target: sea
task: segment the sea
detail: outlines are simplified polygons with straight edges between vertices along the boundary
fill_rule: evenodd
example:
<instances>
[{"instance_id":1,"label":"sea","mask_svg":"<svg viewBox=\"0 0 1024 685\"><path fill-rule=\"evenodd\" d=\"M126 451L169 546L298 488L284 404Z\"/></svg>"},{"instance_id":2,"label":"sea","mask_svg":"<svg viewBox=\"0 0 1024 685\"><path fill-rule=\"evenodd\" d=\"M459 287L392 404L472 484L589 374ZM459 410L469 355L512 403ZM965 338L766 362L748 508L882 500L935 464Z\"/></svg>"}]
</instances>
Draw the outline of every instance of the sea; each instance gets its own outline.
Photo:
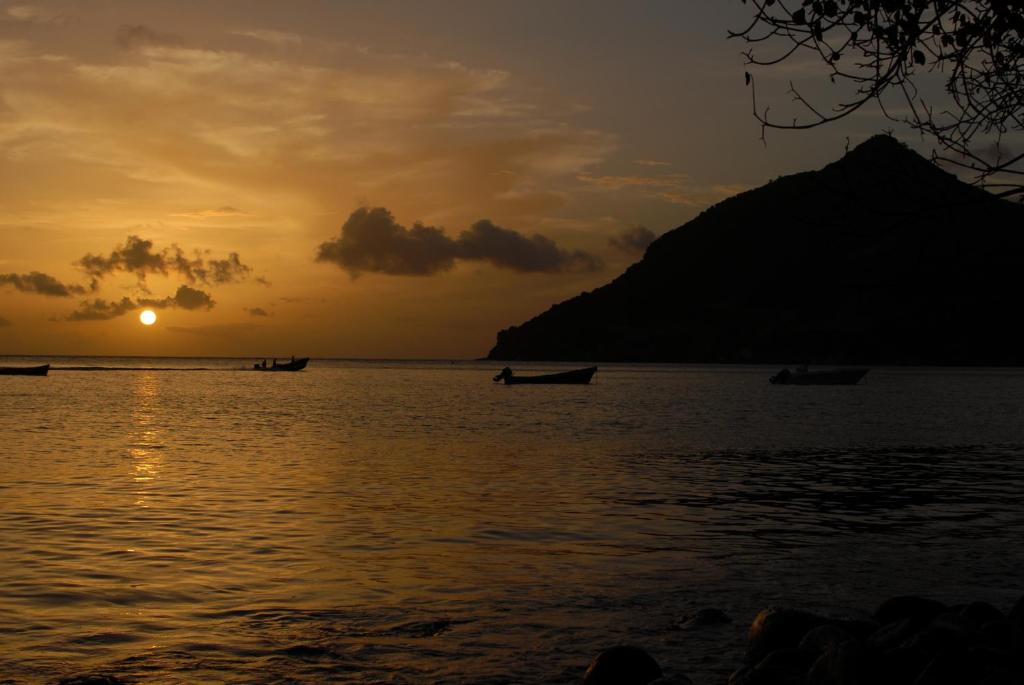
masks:
<instances>
[{"instance_id":1,"label":"sea","mask_svg":"<svg viewBox=\"0 0 1024 685\"><path fill-rule=\"evenodd\" d=\"M765 606L786 606L842 616L865 616L890 595L921 594L952 603L984 599L1006 610L1024 591L1024 369L875 367L858 386L774 386L766 381L779 367L606 364L587 386L504 386L491 381L503 364L489 362L313 360L303 373L256 373L250 359L7 357L0 365L52 364L48 377L0 376L0 684L49 683L84 673L104 673L131 683L425 683L484 684L579 683L589 662L606 647L625 643L646 649L670 676L688 675L698 685L724 684L741 660L749 621ZM705 607L721 610L732 622L694 628L686 619ZM566 370L574 365L515 364L517 374Z\"/></svg>"}]
</instances>

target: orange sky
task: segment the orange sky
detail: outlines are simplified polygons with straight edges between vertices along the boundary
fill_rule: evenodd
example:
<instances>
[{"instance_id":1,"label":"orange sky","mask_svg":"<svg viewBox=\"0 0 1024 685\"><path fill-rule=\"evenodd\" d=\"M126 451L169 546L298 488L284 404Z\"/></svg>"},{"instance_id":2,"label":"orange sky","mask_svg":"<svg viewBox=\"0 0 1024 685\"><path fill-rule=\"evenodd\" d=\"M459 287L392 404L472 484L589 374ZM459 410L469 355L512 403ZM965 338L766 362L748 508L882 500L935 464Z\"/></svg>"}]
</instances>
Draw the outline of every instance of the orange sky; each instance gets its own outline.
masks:
<instances>
[{"instance_id":1,"label":"orange sky","mask_svg":"<svg viewBox=\"0 0 1024 685\"><path fill-rule=\"evenodd\" d=\"M497 330L535 316L553 303L609 281L640 256L645 241L690 219L709 204L781 174L819 166L842 154L846 135L867 136L872 128L778 137L763 147L743 80L742 47L723 38L746 15L740 3L612 3L374 2L234 2L216 3L78 0L71 2L0 3L0 354L96 354L475 358L486 354ZM145 304L159 308L156 326L141 327L137 314Z\"/></svg>"}]
</instances>

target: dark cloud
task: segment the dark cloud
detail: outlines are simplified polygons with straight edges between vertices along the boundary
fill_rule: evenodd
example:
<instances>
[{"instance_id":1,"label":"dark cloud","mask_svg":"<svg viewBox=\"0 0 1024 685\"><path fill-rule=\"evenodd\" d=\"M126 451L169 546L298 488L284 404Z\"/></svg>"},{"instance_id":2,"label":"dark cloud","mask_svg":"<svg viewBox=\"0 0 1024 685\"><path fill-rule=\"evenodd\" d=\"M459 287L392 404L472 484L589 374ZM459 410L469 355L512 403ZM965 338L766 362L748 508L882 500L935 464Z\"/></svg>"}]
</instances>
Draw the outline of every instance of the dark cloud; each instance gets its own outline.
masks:
<instances>
[{"instance_id":1,"label":"dark cloud","mask_svg":"<svg viewBox=\"0 0 1024 685\"><path fill-rule=\"evenodd\" d=\"M260 307L254 307L252 308L247 308L246 310L251 316L260 317L268 317L272 315L264 309Z\"/></svg>"},{"instance_id":2,"label":"dark cloud","mask_svg":"<svg viewBox=\"0 0 1024 685\"><path fill-rule=\"evenodd\" d=\"M455 253L453 241L439 229L417 223L409 230L396 222L390 212L384 208L369 208L363 207L353 212L343 226L339 238L321 244L318 249L317 261L333 262L354 275L364 271L396 275L427 275L449 270L454 266Z\"/></svg>"},{"instance_id":3,"label":"dark cloud","mask_svg":"<svg viewBox=\"0 0 1024 685\"><path fill-rule=\"evenodd\" d=\"M344 224L337 239L322 243L318 249L316 261L335 263L354 276L362 272L383 273L393 275L431 275L452 269L457 259L487 261L499 267L524 272L557 272L573 270L595 270L602 267L599 259L583 251L566 251L548 238L538 234L528 237L516 231L498 226L487 220L478 221L467 231L462 232L456 241L449 237L440 229L416 223L409 230L397 223L387 208L364 208L355 211Z\"/></svg>"},{"instance_id":4,"label":"dark cloud","mask_svg":"<svg viewBox=\"0 0 1024 685\"><path fill-rule=\"evenodd\" d=\"M528 237L513 230L500 227L485 219L478 221L467 231L462 232L456 244L462 259L488 261L496 266L522 272L558 272L574 270L592 271L600 269L602 265L598 258L580 250L568 251L558 247L554 241L540 234Z\"/></svg>"},{"instance_id":5,"label":"dark cloud","mask_svg":"<svg viewBox=\"0 0 1024 685\"><path fill-rule=\"evenodd\" d=\"M116 318L143 307L160 309L169 308L179 308L188 310L211 309L215 306L215 302L209 294L182 284L174 295L161 299L140 299L136 301L124 296L120 301L109 301L102 299L87 300L82 302L77 310L66 316L67 320L75 321L98 320L106 320Z\"/></svg>"},{"instance_id":6,"label":"dark cloud","mask_svg":"<svg viewBox=\"0 0 1024 685\"><path fill-rule=\"evenodd\" d=\"M67 320L74 321L107 320L121 316L139 307L134 301L127 297L123 297L119 302L109 302L103 299L87 300L82 302L77 310L67 316Z\"/></svg>"},{"instance_id":7,"label":"dark cloud","mask_svg":"<svg viewBox=\"0 0 1024 685\"><path fill-rule=\"evenodd\" d=\"M85 288L78 285L62 283L52 276L40 272L34 271L27 274L18 274L12 273L0 274L0 285L8 284L20 291L56 297L68 297L76 294L80 295L86 292Z\"/></svg>"},{"instance_id":8,"label":"dark cloud","mask_svg":"<svg viewBox=\"0 0 1024 685\"><path fill-rule=\"evenodd\" d=\"M623 252L633 255L643 254L648 246L655 240L656 236L651 230L643 226L638 225L624 230L609 239L609 245Z\"/></svg>"},{"instance_id":9,"label":"dark cloud","mask_svg":"<svg viewBox=\"0 0 1024 685\"><path fill-rule=\"evenodd\" d=\"M78 261L77 265L93 278L93 288L97 288L97 281L114 272L133 272L141 281L145 280L146 275L154 273L167 275L167 261L162 253L154 253L152 241L142 239L134 235L130 235L123 246L117 247L107 256L88 254Z\"/></svg>"},{"instance_id":10,"label":"dark cloud","mask_svg":"<svg viewBox=\"0 0 1024 685\"><path fill-rule=\"evenodd\" d=\"M152 241L143 239L135 235L129 235L123 245L117 247L106 256L88 254L75 263L92 278L92 286L95 291L100 280L110 274L121 272L135 274L144 290L146 277L152 274L167 275L172 272L179 274L191 283L217 285L244 281L252 275L252 268L242 263L238 253L231 252L226 259L206 259L202 253L196 250L191 258L176 244L156 252ZM259 278L259 282L266 283L265 279Z\"/></svg>"},{"instance_id":11,"label":"dark cloud","mask_svg":"<svg viewBox=\"0 0 1024 685\"><path fill-rule=\"evenodd\" d=\"M222 260L210 260L207 262L208 272L208 278L201 280L215 284L225 284L245 280L252 272L252 268L241 263L238 253L230 253L229 258Z\"/></svg>"},{"instance_id":12,"label":"dark cloud","mask_svg":"<svg viewBox=\"0 0 1024 685\"><path fill-rule=\"evenodd\" d=\"M182 284L177 290L174 296L163 300L158 304L153 304L150 306L176 307L188 310L207 309L211 309L215 306L215 302L208 293Z\"/></svg>"},{"instance_id":13,"label":"dark cloud","mask_svg":"<svg viewBox=\"0 0 1024 685\"><path fill-rule=\"evenodd\" d=\"M134 50L149 47L182 47L185 43L184 39L177 35L158 32L144 25L122 25L116 30L115 41L120 47L126 50Z\"/></svg>"},{"instance_id":14,"label":"dark cloud","mask_svg":"<svg viewBox=\"0 0 1024 685\"><path fill-rule=\"evenodd\" d=\"M12 322L6 318L0 317L0 328L12 326Z\"/></svg>"}]
</instances>

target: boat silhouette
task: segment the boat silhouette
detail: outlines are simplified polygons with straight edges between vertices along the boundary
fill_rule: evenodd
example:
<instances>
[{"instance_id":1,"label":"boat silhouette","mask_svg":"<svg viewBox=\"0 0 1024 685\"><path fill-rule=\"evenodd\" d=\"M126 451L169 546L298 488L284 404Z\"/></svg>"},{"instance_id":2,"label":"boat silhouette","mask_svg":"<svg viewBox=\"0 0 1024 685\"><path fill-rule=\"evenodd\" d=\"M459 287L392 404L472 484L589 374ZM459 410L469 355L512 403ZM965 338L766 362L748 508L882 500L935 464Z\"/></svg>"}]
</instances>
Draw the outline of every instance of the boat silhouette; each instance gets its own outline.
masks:
<instances>
[{"instance_id":1,"label":"boat silhouette","mask_svg":"<svg viewBox=\"0 0 1024 685\"><path fill-rule=\"evenodd\" d=\"M40 376L46 376L50 367L48 363L40 366L28 367L0 367L0 375L17 375Z\"/></svg>"},{"instance_id":2,"label":"boat silhouette","mask_svg":"<svg viewBox=\"0 0 1024 685\"><path fill-rule=\"evenodd\" d=\"M278 363L275 359L270 367L266 365L266 359L262 364L258 363L253 365L253 369L259 371L277 372L280 371L299 371L304 369L309 362L309 358L302 358L298 359L294 359L289 362Z\"/></svg>"},{"instance_id":3,"label":"boat silhouette","mask_svg":"<svg viewBox=\"0 0 1024 685\"><path fill-rule=\"evenodd\" d=\"M506 385L521 384L589 384L592 377L598 368L595 366L586 368L551 374L532 376L515 376L510 368L506 367L492 379L495 383L504 380Z\"/></svg>"},{"instance_id":4,"label":"boat silhouette","mask_svg":"<svg viewBox=\"0 0 1024 685\"><path fill-rule=\"evenodd\" d=\"M857 384L869 372L869 368L857 368L809 370L805 367L798 367L794 370L785 368L768 379L771 384L805 385L850 385Z\"/></svg>"}]
</instances>

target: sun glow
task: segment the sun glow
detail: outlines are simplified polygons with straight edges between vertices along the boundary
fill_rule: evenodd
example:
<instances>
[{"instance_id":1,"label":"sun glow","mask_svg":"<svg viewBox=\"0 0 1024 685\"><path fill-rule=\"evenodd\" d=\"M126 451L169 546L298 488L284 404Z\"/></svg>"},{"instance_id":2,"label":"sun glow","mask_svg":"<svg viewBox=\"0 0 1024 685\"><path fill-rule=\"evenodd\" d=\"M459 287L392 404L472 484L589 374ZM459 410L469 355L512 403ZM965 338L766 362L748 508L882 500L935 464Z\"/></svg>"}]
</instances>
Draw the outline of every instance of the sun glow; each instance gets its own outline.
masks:
<instances>
[{"instance_id":1,"label":"sun glow","mask_svg":"<svg viewBox=\"0 0 1024 685\"><path fill-rule=\"evenodd\" d=\"M139 317L140 322L144 325L149 326L155 323L157 319L156 313L153 311L149 309L142 311Z\"/></svg>"}]
</instances>

